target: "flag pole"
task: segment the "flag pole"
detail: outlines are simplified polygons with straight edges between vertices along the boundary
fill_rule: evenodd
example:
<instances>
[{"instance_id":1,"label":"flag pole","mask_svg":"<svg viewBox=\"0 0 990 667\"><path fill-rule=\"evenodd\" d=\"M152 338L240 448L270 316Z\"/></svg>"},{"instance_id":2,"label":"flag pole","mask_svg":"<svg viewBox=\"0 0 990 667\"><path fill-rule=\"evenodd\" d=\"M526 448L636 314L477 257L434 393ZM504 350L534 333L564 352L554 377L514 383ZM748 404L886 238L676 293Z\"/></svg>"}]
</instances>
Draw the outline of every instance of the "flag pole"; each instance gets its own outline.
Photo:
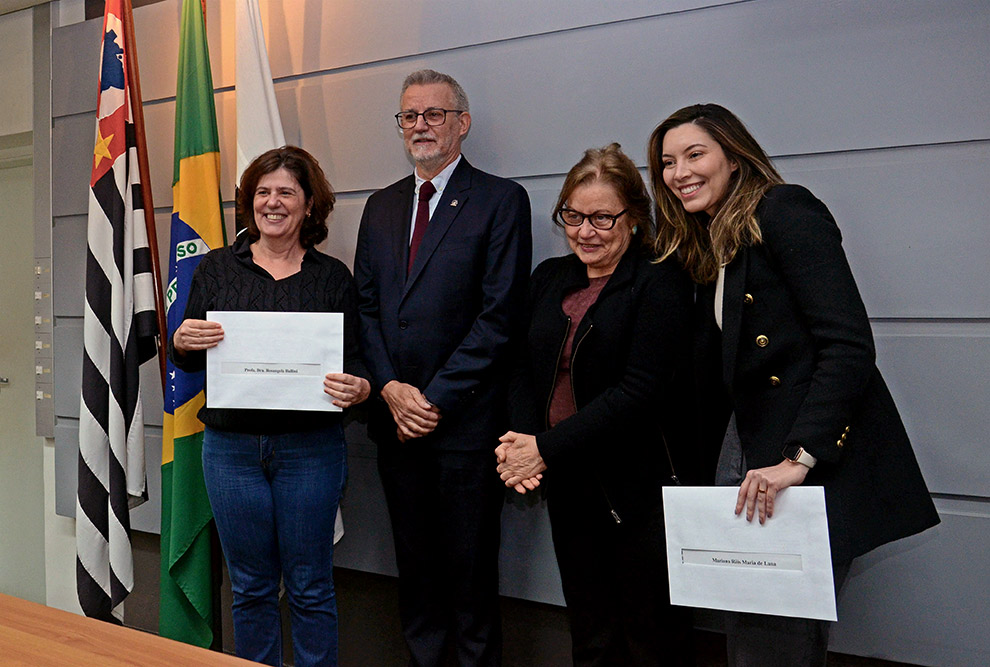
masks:
<instances>
[{"instance_id":1,"label":"flag pole","mask_svg":"<svg viewBox=\"0 0 990 667\"><path fill-rule=\"evenodd\" d=\"M158 338L158 355L162 390L165 391L166 375L167 326L165 313L162 301L161 274L153 199L147 150L142 98L138 67L136 40L134 34L132 0L123 0L122 9L124 28L125 49L127 54L127 70L133 96L131 107L133 115L145 224L147 230L154 281L154 299L159 333Z\"/></svg>"}]
</instances>

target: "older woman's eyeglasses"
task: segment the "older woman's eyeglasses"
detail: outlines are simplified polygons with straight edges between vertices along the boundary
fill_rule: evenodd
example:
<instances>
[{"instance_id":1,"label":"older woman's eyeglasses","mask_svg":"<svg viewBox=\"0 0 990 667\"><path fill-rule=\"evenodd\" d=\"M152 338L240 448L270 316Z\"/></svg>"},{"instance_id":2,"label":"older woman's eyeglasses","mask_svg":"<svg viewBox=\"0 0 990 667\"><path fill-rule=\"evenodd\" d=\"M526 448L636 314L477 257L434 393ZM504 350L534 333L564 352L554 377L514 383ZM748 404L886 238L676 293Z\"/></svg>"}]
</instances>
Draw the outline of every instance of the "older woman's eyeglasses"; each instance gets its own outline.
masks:
<instances>
[{"instance_id":1,"label":"older woman's eyeglasses","mask_svg":"<svg viewBox=\"0 0 990 667\"><path fill-rule=\"evenodd\" d=\"M412 111L402 111L396 114L395 117L399 127L403 129L412 129L416 125L419 116L422 116L428 126L439 126L444 124L448 113L463 113L463 110L456 110L437 108L430 108L420 113Z\"/></svg>"},{"instance_id":2,"label":"older woman's eyeglasses","mask_svg":"<svg viewBox=\"0 0 990 667\"><path fill-rule=\"evenodd\" d=\"M554 222L560 226L580 227L587 219L595 229L602 230L610 230L615 226L617 219L626 213L628 208L614 215L601 212L587 214L568 208L561 208L554 216Z\"/></svg>"}]
</instances>

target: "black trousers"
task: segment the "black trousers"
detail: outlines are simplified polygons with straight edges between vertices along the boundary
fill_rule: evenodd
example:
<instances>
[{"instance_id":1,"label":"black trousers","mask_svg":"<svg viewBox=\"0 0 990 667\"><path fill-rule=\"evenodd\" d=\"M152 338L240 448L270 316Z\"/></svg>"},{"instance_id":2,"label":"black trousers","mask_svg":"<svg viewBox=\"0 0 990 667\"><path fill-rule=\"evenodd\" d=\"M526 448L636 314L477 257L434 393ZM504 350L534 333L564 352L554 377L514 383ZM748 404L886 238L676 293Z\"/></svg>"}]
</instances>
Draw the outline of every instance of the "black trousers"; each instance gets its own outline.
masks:
<instances>
[{"instance_id":1,"label":"black trousers","mask_svg":"<svg viewBox=\"0 0 990 667\"><path fill-rule=\"evenodd\" d=\"M437 450L413 441L405 443L380 444L378 464L391 520L399 575L400 618L413 665L427 667L441 664L448 642L453 642L459 666L499 665L501 661L501 631L498 596L498 557L500 534L500 513L506 491L497 473L491 447L481 451L451 451Z\"/></svg>"},{"instance_id":2,"label":"black trousers","mask_svg":"<svg viewBox=\"0 0 990 667\"><path fill-rule=\"evenodd\" d=\"M831 622L818 620L736 612L724 612L728 667L825 667ZM733 413L726 430L716 473L716 485L739 486L747 472L747 468ZM849 571L850 563L833 563L833 578L836 597Z\"/></svg>"},{"instance_id":3,"label":"black trousers","mask_svg":"<svg viewBox=\"0 0 990 667\"><path fill-rule=\"evenodd\" d=\"M583 475L581 480L553 479L548 471L547 500L554 546L571 627L573 660L575 666L644 666L692 664L691 639L692 618L688 608L670 606L660 485L642 498L642 507L633 515L620 516L622 523L615 522L601 488L593 476Z\"/></svg>"},{"instance_id":4,"label":"black trousers","mask_svg":"<svg viewBox=\"0 0 990 667\"><path fill-rule=\"evenodd\" d=\"M726 612L725 621L727 654L729 667L825 667L831 622L811 619L784 617L750 613ZM836 596L849 573L850 562L833 564L833 577Z\"/></svg>"}]
</instances>

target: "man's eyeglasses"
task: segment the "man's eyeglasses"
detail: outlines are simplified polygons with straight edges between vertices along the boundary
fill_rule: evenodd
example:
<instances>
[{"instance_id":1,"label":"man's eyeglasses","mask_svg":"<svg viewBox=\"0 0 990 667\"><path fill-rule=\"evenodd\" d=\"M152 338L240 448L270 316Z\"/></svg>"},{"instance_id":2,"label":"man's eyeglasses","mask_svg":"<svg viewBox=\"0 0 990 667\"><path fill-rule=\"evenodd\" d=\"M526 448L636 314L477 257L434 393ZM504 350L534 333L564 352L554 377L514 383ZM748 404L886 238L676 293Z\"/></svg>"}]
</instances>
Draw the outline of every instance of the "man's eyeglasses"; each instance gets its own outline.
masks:
<instances>
[{"instance_id":1,"label":"man's eyeglasses","mask_svg":"<svg viewBox=\"0 0 990 667\"><path fill-rule=\"evenodd\" d=\"M396 114L395 117L399 127L403 129L412 129L417 123L419 116L422 116L428 126L439 126L444 124L447 113L463 113L463 110L456 110L437 108L430 108L420 113L412 111L402 111Z\"/></svg>"},{"instance_id":2,"label":"man's eyeglasses","mask_svg":"<svg viewBox=\"0 0 990 667\"><path fill-rule=\"evenodd\" d=\"M566 208L561 208L554 216L554 222L560 226L564 225L574 227L580 227L587 219L595 229L602 230L610 230L615 226L617 219L626 213L629 209L625 209L619 213L614 215L600 212L589 214L582 213L572 209Z\"/></svg>"}]
</instances>

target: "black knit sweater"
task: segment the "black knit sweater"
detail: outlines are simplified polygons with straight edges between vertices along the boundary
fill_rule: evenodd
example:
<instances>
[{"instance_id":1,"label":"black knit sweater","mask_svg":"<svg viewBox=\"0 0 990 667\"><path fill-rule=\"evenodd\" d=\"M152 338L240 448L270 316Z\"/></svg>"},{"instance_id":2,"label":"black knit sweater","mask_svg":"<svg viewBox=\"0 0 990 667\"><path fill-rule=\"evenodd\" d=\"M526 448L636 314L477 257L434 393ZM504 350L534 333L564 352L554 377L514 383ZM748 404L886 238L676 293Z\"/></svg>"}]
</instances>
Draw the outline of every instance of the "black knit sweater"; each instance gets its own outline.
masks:
<instances>
[{"instance_id":1,"label":"black knit sweater","mask_svg":"<svg viewBox=\"0 0 990 667\"><path fill-rule=\"evenodd\" d=\"M299 272L277 281L266 271L254 263L248 238L245 233L230 246L213 250L204 256L193 275L184 319L206 319L206 311L340 312L344 313L344 371L368 379L358 346L358 321L356 309L356 292L352 276L346 266L338 260L311 248L306 251ZM308 430L328 425L341 419L341 414L330 412L230 409L208 408L204 406L197 415L210 428L247 433L269 434ZM173 341L169 339L169 355L176 367L189 372L205 369L206 351L189 352L181 356L176 354Z\"/></svg>"}]
</instances>

